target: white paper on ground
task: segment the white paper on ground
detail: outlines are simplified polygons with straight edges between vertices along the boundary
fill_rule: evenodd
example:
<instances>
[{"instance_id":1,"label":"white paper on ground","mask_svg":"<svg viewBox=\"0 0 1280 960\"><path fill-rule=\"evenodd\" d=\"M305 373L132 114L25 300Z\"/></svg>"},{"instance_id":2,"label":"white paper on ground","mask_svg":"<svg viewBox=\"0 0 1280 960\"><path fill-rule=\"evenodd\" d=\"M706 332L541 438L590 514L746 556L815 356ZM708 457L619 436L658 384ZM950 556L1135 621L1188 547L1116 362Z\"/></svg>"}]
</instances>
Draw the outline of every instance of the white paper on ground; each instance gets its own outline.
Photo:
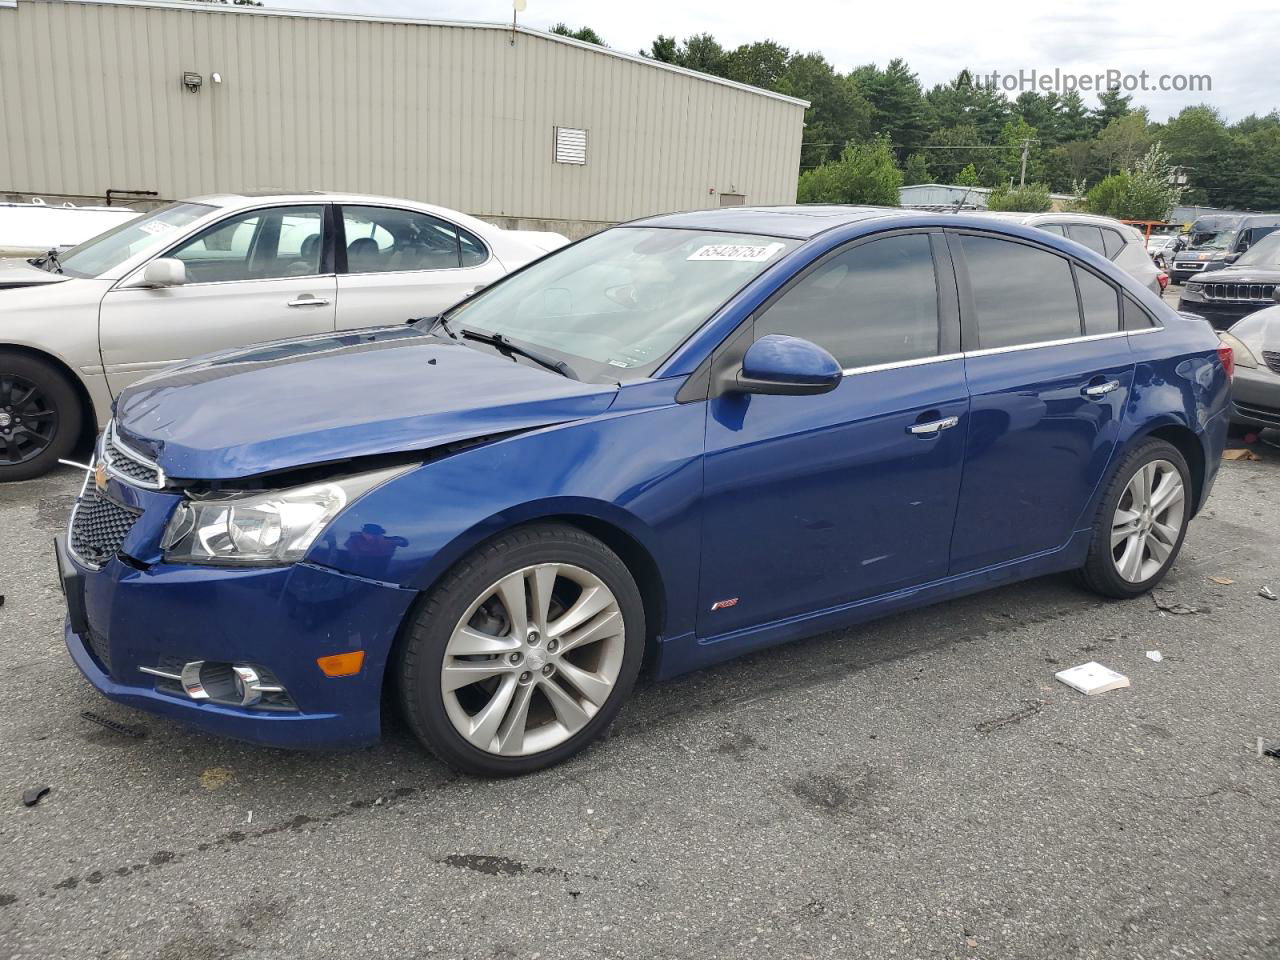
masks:
<instances>
[{"instance_id":1,"label":"white paper on ground","mask_svg":"<svg viewBox=\"0 0 1280 960\"><path fill-rule=\"evenodd\" d=\"M1130 686L1128 678L1096 662L1089 662L1078 666L1057 672L1055 676L1058 680L1086 695L1092 695L1116 689Z\"/></svg>"},{"instance_id":2,"label":"white paper on ground","mask_svg":"<svg viewBox=\"0 0 1280 960\"><path fill-rule=\"evenodd\" d=\"M1146 657L1154 662L1162 662L1163 656L1159 650L1150 650L1146 652Z\"/></svg>"}]
</instances>

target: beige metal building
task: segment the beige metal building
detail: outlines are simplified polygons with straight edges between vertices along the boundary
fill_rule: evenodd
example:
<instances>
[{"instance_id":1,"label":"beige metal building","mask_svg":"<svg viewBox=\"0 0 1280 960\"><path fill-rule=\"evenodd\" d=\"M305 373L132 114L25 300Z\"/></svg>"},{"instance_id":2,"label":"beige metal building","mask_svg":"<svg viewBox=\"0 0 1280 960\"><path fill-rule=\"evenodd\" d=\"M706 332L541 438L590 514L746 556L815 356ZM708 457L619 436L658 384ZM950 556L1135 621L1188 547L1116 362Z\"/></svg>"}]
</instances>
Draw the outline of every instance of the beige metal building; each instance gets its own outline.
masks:
<instances>
[{"instance_id":1,"label":"beige metal building","mask_svg":"<svg viewBox=\"0 0 1280 960\"><path fill-rule=\"evenodd\" d=\"M153 0L0 0L0 196L144 203L223 191L320 189L385 194L442 204L501 223L580 234L603 224L658 212L742 203L761 204L794 202L805 102L586 43L511 25L398 20Z\"/></svg>"}]
</instances>

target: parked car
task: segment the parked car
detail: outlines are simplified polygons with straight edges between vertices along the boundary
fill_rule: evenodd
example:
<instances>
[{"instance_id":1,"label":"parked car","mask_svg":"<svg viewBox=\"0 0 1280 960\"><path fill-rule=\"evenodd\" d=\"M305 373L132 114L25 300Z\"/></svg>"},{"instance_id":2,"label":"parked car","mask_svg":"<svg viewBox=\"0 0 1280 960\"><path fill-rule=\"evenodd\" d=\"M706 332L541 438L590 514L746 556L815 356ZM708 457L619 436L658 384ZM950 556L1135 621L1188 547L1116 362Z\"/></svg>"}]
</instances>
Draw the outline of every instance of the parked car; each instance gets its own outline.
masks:
<instances>
[{"instance_id":1,"label":"parked car","mask_svg":"<svg viewBox=\"0 0 1280 960\"><path fill-rule=\"evenodd\" d=\"M1280 227L1280 215L1261 214L1243 216L1202 218L1192 227L1190 245L1176 254L1170 273L1174 282L1184 283L1197 274L1219 270L1235 263L1247 250Z\"/></svg>"},{"instance_id":2,"label":"parked car","mask_svg":"<svg viewBox=\"0 0 1280 960\"><path fill-rule=\"evenodd\" d=\"M1203 316L1217 329L1227 329L1247 315L1271 306L1275 302L1274 295L1280 283L1280 233L1272 233L1236 259L1231 266L1200 274L1185 284L1179 300L1179 309Z\"/></svg>"},{"instance_id":3,"label":"parked car","mask_svg":"<svg viewBox=\"0 0 1280 960\"><path fill-rule=\"evenodd\" d=\"M139 216L139 212L128 207L110 206L77 206L71 203L53 204L36 199L25 203L0 203L0 258L19 257L43 257L49 250L62 251Z\"/></svg>"},{"instance_id":4,"label":"parked car","mask_svg":"<svg viewBox=\"0 0 1280 960\"><path fill-rule=\"evenodd\" d=\"M1236 371L1232 386L1232 422L1237 428L1254 429L1273 428L1280 429L1280 305L1274 305L1248 315L1220 335L1221 341L1232 349ZM1275 297L1280 301L1280 292Z\"/></svg>"},{"instance_id":5,"label":"parked car","mask_svg":"<svg viewBox=\"0 0 1280 960\"><path fill-rule=\"evenodd\" d=\"M1202 320L1183 318L1107 258L1049 232L979 215L921 214L866 207L728 208L661 216L610 229L553 253L433 320L346 335L321 335L228 352L155 374L123 391L57 553L69 609L65 640L76 665L106 697L222 734L287 747L367 744L377 738L384 693L397 699L420 740L451 765L484 775L526 772L564 759L588 744L618 713L644 660L659 679L799 637L1032 576L1073 569L1101 595L1133 598L1161 581L1214 483L1227 428L1231 352Z\"/></svg>"},{"instance_id":6,"label":"parked car","mask_svg":"<svg viewBox=\"0 0 1280 960\"><path fill-rule=\"evenodd\" d=\"M1167 270L1179 244L1179 236L1171 235L1152 235L1146 242L1146 248L1149 255L1160 270Z\"/></svg>"},{"instance_id":7,"label":"parked car","mask_svg":"<svg viewBox=\"0 0 1280 960\"><path fill-rule=\"evenodd\" d=\"M352 195L300 194L263 196L221 195L173 203L63 252L29 261L0 262L0 481L27 479L47 471L70 451L87 427L94 432L108 419L113 397L138 378L172 363L209 352L270 339L392 323L439 312L510 271L567 242L558 234L506 231L455 211L410 201Z\"/></svg>"},{"instance_id":8,"label":"parked car","mask_svg":"<svg viewBox=\"0 0 1280 960\"><path fill-rule=\"evenodd\" d=\"M1114 262L1158 296L1168 281L1168 277L1161 278L1162 271L1156 267L1146 249L1143 234L1135 228L1109 217L1076 213L1048 212L1035 214L1017 213L986 213L987 216L998 217L1038 228L1078 242L1105 258Z\"/></svg>"}]
</instances>

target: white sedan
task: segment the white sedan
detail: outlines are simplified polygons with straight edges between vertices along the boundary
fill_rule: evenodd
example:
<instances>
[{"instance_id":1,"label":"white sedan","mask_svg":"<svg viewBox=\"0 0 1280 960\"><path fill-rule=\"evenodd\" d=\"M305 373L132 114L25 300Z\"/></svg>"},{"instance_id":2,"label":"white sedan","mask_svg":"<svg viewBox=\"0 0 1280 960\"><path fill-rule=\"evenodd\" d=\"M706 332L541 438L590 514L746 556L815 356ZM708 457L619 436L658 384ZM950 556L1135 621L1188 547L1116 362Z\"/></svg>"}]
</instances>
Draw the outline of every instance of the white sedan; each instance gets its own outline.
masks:
<instances>
[{"instance_id":1,"label":"white sedan","mask_svg":"<svg viewBox=\"0 0 1280 960\"><path fill-rule=\"evenodd\" d=\"M452 210L405 200L338 194L220 195L172 203L59 254L31 260L0 260L0 481L27 479L49 470L86 431L105 424L118 391L151 371L197 355L259 341L394 323L437 313L511 271L568 242L560 234L504 230Z\"/></svg>"}]
</instances>

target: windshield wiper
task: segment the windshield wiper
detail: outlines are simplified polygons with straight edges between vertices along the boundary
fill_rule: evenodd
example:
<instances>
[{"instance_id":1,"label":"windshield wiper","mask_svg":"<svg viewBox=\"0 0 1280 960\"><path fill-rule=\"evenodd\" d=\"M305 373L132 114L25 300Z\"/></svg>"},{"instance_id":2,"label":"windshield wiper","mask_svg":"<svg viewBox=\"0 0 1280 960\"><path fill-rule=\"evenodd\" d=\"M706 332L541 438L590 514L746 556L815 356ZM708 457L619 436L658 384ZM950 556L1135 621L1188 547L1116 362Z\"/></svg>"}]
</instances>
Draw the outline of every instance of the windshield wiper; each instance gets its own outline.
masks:
<instances>
[{"instance_id":1,"label":"windshield wiper","mask_svg":"<svg viewBox=\"0 0 1280 960\"><path fill-rule=\"evenodd\" d=\"M415 323L428 323L428 334L436 332L437 328L443 330L445 334L454 340L460 340L459 335L451 329L445 316L443 315L419 318Z\"/></svg>"},{"instance_id":2,"label":"windshield wiper","mask_svg":"<svg viewBox=\"0 0 1280 960\"><path fill-rule=\"evenodd\" d=\"M30 258L28 261L31 265L38 267L52 273L63 274L63 269L58 258L57 250L51 247L43 257Z\"/></svg>"},{"instance_id":3,"label":"windshield wiper","mask_svg":"<svg viewBox=\"0 0 1280 960\"><path fill-rule=\"evenodd\" d=\"M531 348L519 345L515 343L502 334L496 333L488 334L464 328L460 330L461 337L494 346L501 350L510 354L518 354L546 368L571 379L579 379L567 363Z\"/></svg>"}]
</instances>

